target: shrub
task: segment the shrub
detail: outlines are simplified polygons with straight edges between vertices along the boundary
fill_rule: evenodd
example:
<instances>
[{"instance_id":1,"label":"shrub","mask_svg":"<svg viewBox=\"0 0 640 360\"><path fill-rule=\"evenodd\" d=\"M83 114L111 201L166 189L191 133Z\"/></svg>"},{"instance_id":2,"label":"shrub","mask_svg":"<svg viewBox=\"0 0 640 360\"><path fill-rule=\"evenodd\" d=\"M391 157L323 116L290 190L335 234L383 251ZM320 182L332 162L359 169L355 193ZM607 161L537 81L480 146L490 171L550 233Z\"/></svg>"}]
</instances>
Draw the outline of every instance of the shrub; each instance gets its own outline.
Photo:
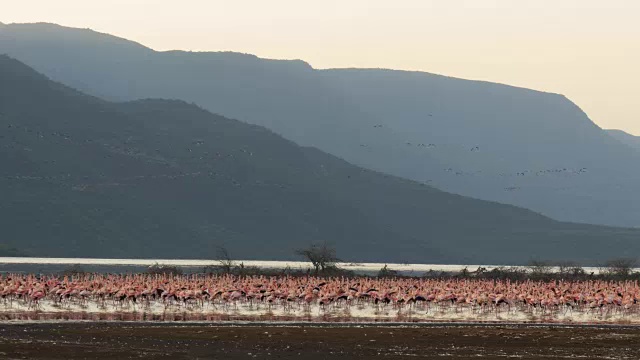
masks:
<instances>
[{"instance_id":1,"label":"shrub","mask_svg":"<svg viewBox=\"0 0 640 360\"><path fill-rule=\"evenodd\" d=\"M383 268L381 268L377 275L377 277L396 277L398 274L398 272L394 270L387 268L389 267L385 264Z\"/></svg>"},{"instance_id":2,"label":"shrub","mask_svg":"<svg viewBox=\"0 0 640 360\"><path fill-rule=\"evenodd\" d=\"M156 263L156 264L150 266L146 271L147 274L170 275L181 275L183 272L180 268L176 266L160 264Z\"/></svg>"}]
</instances>

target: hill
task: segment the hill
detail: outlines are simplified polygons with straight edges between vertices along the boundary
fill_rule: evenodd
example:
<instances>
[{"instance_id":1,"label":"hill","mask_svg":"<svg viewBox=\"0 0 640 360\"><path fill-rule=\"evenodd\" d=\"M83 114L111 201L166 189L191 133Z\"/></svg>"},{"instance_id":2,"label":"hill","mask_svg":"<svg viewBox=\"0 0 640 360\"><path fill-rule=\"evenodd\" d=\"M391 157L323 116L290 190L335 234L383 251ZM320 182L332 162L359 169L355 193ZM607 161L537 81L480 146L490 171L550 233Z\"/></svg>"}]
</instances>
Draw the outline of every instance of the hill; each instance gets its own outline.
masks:
<instances>
[{"instance_id":1,"label":"hill","mask_svg":"<svg viewBox=\"0 0 640 360\"><path fill-rule=\"evenodd\" d=\"M131 41L83 29L72 29L50 24L12 24L0 28L0 50L24 62L53 79L96 96L119 101L153 98L182 99L228 117L263 126L303 146L313 146L360 166L429 184L450 192L529 208L558 220L624 226L640 226L640 155L596 126L577 106L563 96L497 84L458 79L426 73L373 69L316 70L303 61L268 60L245 54L227 53L157 52Z\"/></svg>"},{"instance_id":2,"label":"hill","mask_svg":"<svg viewBox=\"0 0 640 360\"><path fill-rule=\"evenodd\" d=\"M635 149L640 150L640 137L632 135L621 130L610 129L612 130L607 130L608 134L615 138L621 142Z\"/></svg>"},{"instance_id":3,"label":"hill","mask_svg":"<svg viewBox=\"0 0 640 360\"><path fill-rule=\"evenodd\" d=\"M139 257L204 258L213 256L217 245L226 245L235 257L258 259L291 259L293 250L314 241L330 241L336 244L340 255L348 260L434 262L525 262L531 259L570 259L594 263L611 257L637 254L640 249L640 230L562 223L521 208L449 194L426 185L359 168L313 148L299 146L266 129L219 116L182 101L150 99L116 104L89 96L52 81L12 58L0 55L0 164L0 193L0 225L4 245L38 256Z\"/></svg>"}]
</instances>

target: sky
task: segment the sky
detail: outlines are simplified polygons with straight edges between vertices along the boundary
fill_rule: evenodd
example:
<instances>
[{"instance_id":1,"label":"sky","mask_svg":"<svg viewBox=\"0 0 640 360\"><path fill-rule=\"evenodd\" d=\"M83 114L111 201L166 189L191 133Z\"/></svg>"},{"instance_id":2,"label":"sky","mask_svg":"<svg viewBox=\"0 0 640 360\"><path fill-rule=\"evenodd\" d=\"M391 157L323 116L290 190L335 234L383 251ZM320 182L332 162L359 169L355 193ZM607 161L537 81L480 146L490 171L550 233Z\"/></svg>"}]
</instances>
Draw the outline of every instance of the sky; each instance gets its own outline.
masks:
<instances>
[{"instance_id":1,"label":"sky","mask_svg":"<svg viewBox=\"0 0 640 360\"><path fill-rule=\"evenodd\" d=\"M316 1L294 0L55 0L1 0L0 22L50 22L73 27L88 28L133 40L156 50L235 51L276 59L303 59L316 68L366 67L424 71L468 79L484 80L563 94L576 103L601 127L622 129L633 134L640 135L640 15L640 0L328 0Z\"/></svg>"}]
</instances>

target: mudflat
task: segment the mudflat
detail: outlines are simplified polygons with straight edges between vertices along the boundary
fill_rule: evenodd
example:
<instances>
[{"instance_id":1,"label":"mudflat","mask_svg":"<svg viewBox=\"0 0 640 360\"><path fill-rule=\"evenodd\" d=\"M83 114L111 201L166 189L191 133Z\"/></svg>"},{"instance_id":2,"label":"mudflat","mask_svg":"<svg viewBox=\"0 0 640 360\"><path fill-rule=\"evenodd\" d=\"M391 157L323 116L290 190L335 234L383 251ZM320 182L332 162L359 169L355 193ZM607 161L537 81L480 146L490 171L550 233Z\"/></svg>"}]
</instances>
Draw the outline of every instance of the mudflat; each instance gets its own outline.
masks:
<instances>
[{"instance_id":1,"label":"mudflat","mask_svg":"<svg viewBox=\"0 0 640 360\"><path fill-rule=\"evenodd\" d=\"M445 326L381 325L238 325L105 322L61 322L57 323L0 323L0 358L33 359L109 359L149 358L160 359L238 359L261 358L284 359L346 359L380 357L387 359L419 358L432 359L502 359L507 358L530 359L638 359L640 355L640 329L632 327L592 327L485 325L449 325Z\"/></svg>"}]
</instances>

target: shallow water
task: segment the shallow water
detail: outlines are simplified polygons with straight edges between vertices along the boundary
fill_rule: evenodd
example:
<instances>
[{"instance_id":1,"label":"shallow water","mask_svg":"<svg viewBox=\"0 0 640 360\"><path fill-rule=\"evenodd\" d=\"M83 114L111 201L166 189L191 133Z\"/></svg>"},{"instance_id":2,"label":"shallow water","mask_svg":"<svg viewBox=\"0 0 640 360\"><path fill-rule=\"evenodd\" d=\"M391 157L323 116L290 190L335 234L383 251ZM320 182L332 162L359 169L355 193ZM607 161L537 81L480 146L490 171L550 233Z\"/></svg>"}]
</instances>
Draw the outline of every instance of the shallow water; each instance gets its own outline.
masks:
<instances>
[{"instance_id":1,"label":"shallow water","mask_svg":"<svg viewBox=\"0 0 640 360\"><path fill-rule=\"evenodd\" d=\"M266 304L241 301L234 303L223 303L183 304L176 302L153 301L136 304L128 302L118 303L111 301L66 301L61 303L45 299L35 307L20 300L6 301L0 302L0 321L84 320L105 321L119 320L124 321L282 321L325 322L401 322L405 323L426 322L557 323L574 324L617 324L640 325L640 313L636 311L620 311L616 309L608 309L604 311L574 311L564 307L551 311L519 307L495 309L484 309L473 306L452 306L432 304L418 304L410 306L376 305L372 303L336 304L325 306L315 303L306 306L298 304L290 305L283 303Z\"/></svg>"}]
</instances>

